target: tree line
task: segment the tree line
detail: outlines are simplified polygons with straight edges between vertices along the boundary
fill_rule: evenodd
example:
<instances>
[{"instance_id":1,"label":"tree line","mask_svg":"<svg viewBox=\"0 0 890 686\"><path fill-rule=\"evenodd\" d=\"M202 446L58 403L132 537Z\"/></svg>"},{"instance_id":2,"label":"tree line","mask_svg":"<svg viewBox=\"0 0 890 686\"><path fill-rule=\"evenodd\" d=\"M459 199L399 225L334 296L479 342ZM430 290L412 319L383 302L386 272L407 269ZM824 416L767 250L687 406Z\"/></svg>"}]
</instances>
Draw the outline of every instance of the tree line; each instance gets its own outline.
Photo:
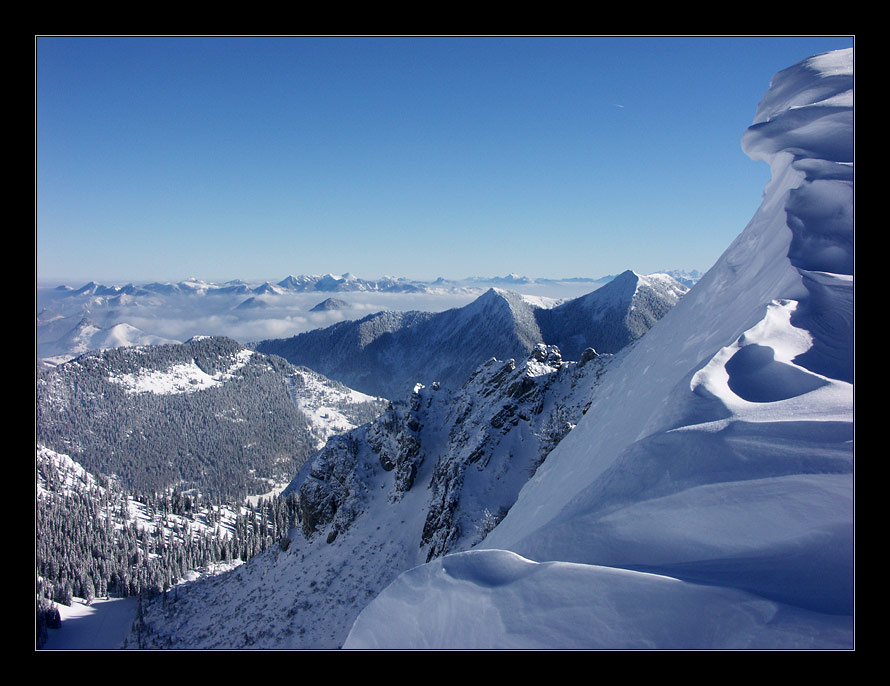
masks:
<instances>
[{"instance_id":1,"label":"tree line","mask_svg":"<svg viewBox=\"0 0 890 686\"><path fill-rule=\"evenodd\" d=\"M298 520L296 496L263 498L254 506L218 506L198 493L169 490L159 494L130 495L119 484L105 478L97 482L72 479L54 463L44 460L38 462L39 481L44 487L36 502L35 550L36 554L36 637L38 648L46 639L46 630L59 625L56 603L70 605L77 596L90 604L95 598L153 595L170 589L189 572L223 562L245 561L284 539ZM137 518L131 512L137 502L145 514Z\"/></svg>"}]
</instances>

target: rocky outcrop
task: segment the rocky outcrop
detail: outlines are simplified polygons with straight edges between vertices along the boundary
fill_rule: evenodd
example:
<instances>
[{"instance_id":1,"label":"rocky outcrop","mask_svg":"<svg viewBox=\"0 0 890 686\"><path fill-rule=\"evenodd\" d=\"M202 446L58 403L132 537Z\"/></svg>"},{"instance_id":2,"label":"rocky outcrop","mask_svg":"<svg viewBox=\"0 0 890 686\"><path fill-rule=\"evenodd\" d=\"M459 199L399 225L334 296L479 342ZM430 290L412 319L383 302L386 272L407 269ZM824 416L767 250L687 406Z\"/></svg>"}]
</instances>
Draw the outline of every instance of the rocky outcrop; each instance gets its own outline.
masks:
<instances>
[{"instance_id":1,"label":"rocky outcrop","mask_svg":"<svg viewBox=\"0 0 890 686\"><path fill-rule=\"evenodd\" d=\"M313 538L320 530L327 530L327 542L332 542L340 532L345 531L359 513L358 498L363 486L358 479L355 467L358 450L354 435L335 436L312 461L308 476L299 487L299 510L303 533L308 538Z\"/></svg>"},{"instance_id":2,"label":"rocky outcrop","mask_svg":"<svg viewBox=\"0 0 890 686\"><path fill-rule=\"evenodd\" d=\"M391 405L389 411L376 422L369 426L366 434L368 446L378 456L381 467L387 471L394 471L395 475L394 487L390 495L390 502L398 502L403 494L411 489L415 481L418 469L423 459L420 432L422 424L419 414L423 406L420 396L415 392L410 399L408 404Z\"/></svg>"},{"instance_id":3,"label":"rocky outcrop","mask_svg":"<svg viewBox=\"0 0 890 686\"><path fill-rule=\"evenodd\" d=\"M415 540L427 559L474 545L506 514L525 482L581 417L590 401L591 392L613 357L588 353L585 364L564 361L557 347L538 344L524 362L491 360L479 366L462 387L453 393L436 382L428 387L418 384L405 401L393 402L378 419L327 444L288 489L299 491L303 535L312 540L322 534L330 542L343 534L368 506L365 497L376 498L377 488L372 493L367 484L392 472L385 498L393 508L415 487L423 466L427 465L423 484L430 494L425 500L423 525Z\"/></svg>"},{"instance_id":4,"label":"rocky outcrop","mask_svg":"<svg viewBox=\"0 0 890 686\"><path fill-rule=\"evenodd\" d=\"M428 561L453 550L468 548L483 538L509 510L525 481L532 476L548 454L574 426L586 409L592 389L612 358L606 355L587 365L563 361L558 347L538 344L525 363L518 365L512 360L501 362L493 359L481 366L454 398L446 422L449 427L448 450L440 454L430 483L431 499L420 542L427 550Z\"/></svg>"}]
</instances>

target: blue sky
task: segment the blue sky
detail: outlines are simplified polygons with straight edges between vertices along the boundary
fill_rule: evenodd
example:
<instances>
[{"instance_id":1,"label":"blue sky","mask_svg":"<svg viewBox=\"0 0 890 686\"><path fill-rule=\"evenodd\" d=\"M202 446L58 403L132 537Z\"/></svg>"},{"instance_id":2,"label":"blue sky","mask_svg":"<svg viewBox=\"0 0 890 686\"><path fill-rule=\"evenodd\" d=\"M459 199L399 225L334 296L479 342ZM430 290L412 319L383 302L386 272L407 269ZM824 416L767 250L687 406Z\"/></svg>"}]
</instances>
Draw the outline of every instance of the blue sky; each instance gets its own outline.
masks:
<instances>
[{"instance_id":1,"label":"blue sky","mask_svg":"<svg viewBox=\"0 0 890 686\"><path fill-rule=\"evenodd\" d=\"M816 53L854 45L851 37L284 37L119 37L37 37L35 44L36 271L38 280L123 282L188 278L280 280L289 274L352 272L367 279L387 274L422 279L517 273L537 277L601 276L630 269L643 273L672 268L707 269L751 219L770 174L766 164L745 157L739 141L774 73Z\"/></svg>"}]
</instances>

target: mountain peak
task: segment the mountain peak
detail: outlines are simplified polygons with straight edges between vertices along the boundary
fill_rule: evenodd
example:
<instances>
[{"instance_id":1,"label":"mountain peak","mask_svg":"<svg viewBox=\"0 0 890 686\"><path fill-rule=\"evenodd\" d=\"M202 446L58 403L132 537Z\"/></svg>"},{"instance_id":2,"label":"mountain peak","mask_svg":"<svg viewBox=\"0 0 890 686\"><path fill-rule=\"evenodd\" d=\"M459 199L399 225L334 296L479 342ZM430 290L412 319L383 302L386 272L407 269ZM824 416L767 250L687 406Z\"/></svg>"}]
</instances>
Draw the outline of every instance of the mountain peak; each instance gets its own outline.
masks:
<instances>
[{"instance_id":1,"label":"mountain peak","mask_svg":"<svg viewBox=\"0 0 890 686\"><path fill-rule=\"evenodd\" d=\"M309 311L314 312L321 312L325 311L346 309L350 307L349 303L343 300L331 297L320 302L311 308Z\"/></svg>"}]
</instances>

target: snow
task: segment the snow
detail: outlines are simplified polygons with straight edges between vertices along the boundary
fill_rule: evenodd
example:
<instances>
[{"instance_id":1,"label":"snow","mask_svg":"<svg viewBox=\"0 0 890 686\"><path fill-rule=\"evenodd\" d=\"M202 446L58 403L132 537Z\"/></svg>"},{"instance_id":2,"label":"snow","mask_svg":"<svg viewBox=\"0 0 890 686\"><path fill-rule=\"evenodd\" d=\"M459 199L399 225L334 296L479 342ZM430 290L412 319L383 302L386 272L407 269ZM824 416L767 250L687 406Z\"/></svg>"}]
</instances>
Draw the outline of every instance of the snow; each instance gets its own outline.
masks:
<instances>
[{"instance_id":1,"label":"snow","mask_svg":"<svg viewBox=\"0 0 890 686\"><path fill-rule=\"evenodd\" d=\"M81 599L75 598L71 606L56 604L62 620L61 628L48 630L48 638L42 650L96 650L120 648L129 634L137 615L138 599L134 597L128 598L96 599L89 606Z\"/></svg>"},{"instance_id":2,"label":"snow","mask_svg":"<svg viewBox=\"0 0 890 686\"><path fill-rule=\"evenodd\" d=\"M392 584L359 616L343 648L352 649L610 649L811 648L815 645L843 647L852 622L848 617L823 616L780 605L737 590L692 584L665 576L599 566L557 562L538 563L503 550L479 550L450 555L407 572Z\"/></svg>"},{"instance_id":3,"label":"snow","mask_svg":"<svg viewBox=\"0 0 890 686\"><path fill-rule=\"evenodd\" d=\"M329 438L334 435L344 433L356 427L356 423L344 413L344 409L350 405L366 403L384 403L382 399L374 397L335 383L305 368L299 368L293 373L300 378L300 384L291 387L291 395L296 406L307 417L317 438L317 449L322 448Z\"/></svg>"},{"instance_id":4,"label":"snow","mask_svg":"<svg viewBox=\"0 0 890 686\"><path fill-rule=\"evenodd\" d=\"M773 172L758 212L716 264L674 308L628 351L621 354L595 390L587 413L525 485L512 509L475 551L445 557L404 573L361 612L344 646L354 648L849 648L853 646L854 579L853 424L853 111L853 52L849 50L808 59L776 75L742 141L751 159L768 161Z\"/></svg>"},{"instance_id":5,"label":"snow","mask_svg":"<svg viewBox=\"0 0 890 686\"><path fill-rule=\"evenodd\" d=\"M219 284L204 282L157 283L125 287L90 284L77 290L39 285L36 290L38 356L43 359L51 357L64 361L90 350L115 346L114 337L105 335L116 326L124 324L127 328L125 345L150 345L185 341L197 333L224 336L246 343L273 338L282 338L383 310L439 312L466 305L488 289L486 284L500 284L528 295L531 302L545 306L589 293L604 282L585 278L560 280L546 279L506 282L502 279L477 279L432 283L389 277L376 281L317 276L289 277L272 286L267 295L256 298L266 306L238 308L249 296L256 296L261 283L230 282ZM345 309L309 312L325 291L325 284L333 287L338 297L350 305ZM93 336L73 338L72 331L85 316L92 320ZM49 319L47 310L55 312L55 318Z\"/></svg>"},{"instance_id":6,"label":"snow","mask_svg":"<svg viewBox=\"0 0 890 686\"><path fill-rule=\"evenodd\" d=\"M553 351L544 346L526 363L488 361L461 389L452 391L438 384L418 384L411 402L418 423L386 415L329 445L303 468L293 481L294 488L320 480L349 494L341 499L333 522L325 521L313 535L294 530L285 551L276 545L232 573L181 587L177 600L147 604L146 620L155 638L152 645L194 649L211 648L329 649L341 647L360 610L402 572L425 562L434 541L422 542L430 509L437 497L458 500L448 531L455 534L444 543L462 551L478 542L515 499L558 423L555 419L580 416L587 389L594 385L611 356L601 356L581 367L576 363L558 364ZM423 456L411 489L399 489L399 468L383 468L382 455L397 456L411 436L417 436ZM528 378L540 392L527 390L522 399L511 395L510 388ZM343 512L349 518L332 538L332 527ZM496 428L490 420L503 416ZM518 418L516 427L508 420Z\"/></svg>"},{"instance_id":7,"label":"snow","mask_svg":"<svg viewBox=\"0 0 890 686\"><path fill-rule=\"evenodd\" d=\"M56 452L43 446L37 445L36 450L36 462L38 466L43 462L51 463L62 478L62 489L74 489L80 486L84 486L88 488L100 488L96 483L94 478L79 464L73 460L70 456ZM37 487L37 497L44 497L47 493L44 481L38 472Z\"/></svg>"},{"instance_id":8,"label":"snow","mask_svg":"<svg viewBox=\"0 0 890 686\"><path fill-rule=\"evenodd\" d=\"M520 294L523 300L530 305L545 309L550 309L560 304L564 301L561 299L538 295Z\"/></svg>"},{"instance_id":9,"label":"snow","mask_svg":"<svg viewBox=\"0 0 890 686\"><path fill-rule=\"evenodd\" d=\"M187 531L196 537L203 537L209 532L218 531L222 537L232 536L237 515L246 513L242 507L238 513L226 506L211 506L215 512L215 519L213 524L208 523L207 512L203 510L195 512L190 516L178 515L170 513L165 514L156 512L152 515L146 505L130 496L126 496L129 518L139 529L148 531L169 540ZM95 478L67 454L57 452L38 444L36 448L37 483L36 494L38 498L58 497L69 491L78 490L96 491L103 494L106 490L96 482ZM55 473L62 479L58 492L48 491L42 471L44 465L53 467ZM219 573L225 569L222 565L215 565L209 569L193 570L192 574L199 576ZM103 518L107 515L103 510L98 516Z\"/></svg>"},{"instance_id":10,"label":"snow","mask_svg":"<svg viewBox=\"0 0 890 686\"><path fill-rule=\"evenodd\" d=\"M378 436L384 452L404 445L413 432L423 436L414 488L398 490L395 469L387 471L368 437L373 429L333 442L293 480L297 487L314 472L348 494L316 533L291 532L288 545L274 546L231 572L180 586L162 602L146 603L146 623L154 646L178 648L535 649L849 649L854 643L852 152L852 51L809 59L776 75L742 144L749 157L769 162L773 174L759 211L714 267L644 337L609 360L589 361L573 395L569 367L534 358L526 365L490 362L459 391L419 384L410 402L426 409L421 427ZM492 380L543 381L552 376L555 390L535 415L518 397L507 404ZM436 495L453 504L444 549L458 551L426 562L435 542L421 541ZM543 462L529 451L556 424L567 401L587 410ZM649 278L656 288L663 276L619 275L613 292L631 292ZM326 401L308 408L317 419L336 422ZM522 413L516 430L499 431Z\"/></svg>"},{"instance_id":11,"label":"snow","mask_svg":"<svg viewBox=\"0 0 890 686\"><path fill-rule=\"evenodd\" d=\"M124 386L128 392L135 394L142 393L151 393L163 395L194 392L207 389L227 381L248 362L253 352L247 349L237 352L236 359L226 371L211 375L204 371L194 362L172 365L165 370L141 370L139 373L108 377L110 381Z\"/></svg>"}]
</instances>

